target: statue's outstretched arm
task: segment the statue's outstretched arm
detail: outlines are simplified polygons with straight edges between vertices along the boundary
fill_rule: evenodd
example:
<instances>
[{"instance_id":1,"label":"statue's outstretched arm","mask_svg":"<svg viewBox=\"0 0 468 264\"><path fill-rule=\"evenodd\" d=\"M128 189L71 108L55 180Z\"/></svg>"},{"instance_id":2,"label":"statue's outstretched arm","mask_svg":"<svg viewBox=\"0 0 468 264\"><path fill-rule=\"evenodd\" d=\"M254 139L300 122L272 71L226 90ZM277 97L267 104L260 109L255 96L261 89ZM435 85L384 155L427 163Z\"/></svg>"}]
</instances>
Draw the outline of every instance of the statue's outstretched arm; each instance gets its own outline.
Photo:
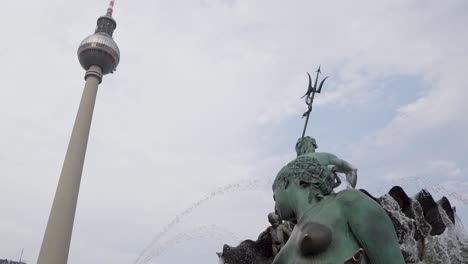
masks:
<instances>
[{"instance_id":1,"label":"statue's outstretched arm","mask_svg":"<svg viewBox=\"0 0 468 264\"><path fill-rule=\"evenodd\" d=\"M346 206L348 223L352 232L372 264L405 264L398 242L398 239L393 225L390 219L382 207L372 200L367 197L363 197L364 193L357 193L359 191L353 191L357 194L352 194L358 199L352 199Z\"/></svg>"},{"instance_id":2,"label":"statue's outstretched arm","mask_svg":"<svg viewBox=\"0 0 468 264\"><path fill-rule=\"evenodd\" d=\"M335 165L337 172L344 173L346 176L346 178L349 183L354 189L357 183L357 168L348 162L346 161L333 156L333 157L329 159L330 164Z\"/></svg>"},{"instance_id":3,"label":"statue's outstretched arm","mask_svg":"<svg viewBox=\"0 0 468 264\"><path fill-rule=\"evenodd\" d=\"M282 225L282 231L289 237L291 235L291 231L284 225Z\"/></svg>"}]
</instances>

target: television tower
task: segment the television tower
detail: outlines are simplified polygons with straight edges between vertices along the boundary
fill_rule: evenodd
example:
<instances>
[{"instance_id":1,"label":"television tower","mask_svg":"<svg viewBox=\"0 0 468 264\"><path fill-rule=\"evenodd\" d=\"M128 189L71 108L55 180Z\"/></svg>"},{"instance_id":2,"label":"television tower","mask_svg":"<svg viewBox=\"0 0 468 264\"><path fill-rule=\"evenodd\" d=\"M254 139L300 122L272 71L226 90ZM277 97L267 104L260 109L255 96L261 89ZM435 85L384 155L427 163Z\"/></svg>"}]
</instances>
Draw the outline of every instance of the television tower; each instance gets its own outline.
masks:
<instances>
[{"instance_id":1,"label":"television tower","mask_svg":"<svg viewBox=\"0 0 468 264\"><path fill-rule=\"evenodd\" d=\"M37 264L67 264L78 195L92 117L98 86L102 80L103 76L114 71L119 63L120 51L112 36L117 24L112 17L114 0L111 0L106 14L98 18L95 33L85 38L81 43L78 49L78 58L81 65L86 71L85 76L85 85L66 154L58 184L38 258Z\"/></svg>"}]
</instances>

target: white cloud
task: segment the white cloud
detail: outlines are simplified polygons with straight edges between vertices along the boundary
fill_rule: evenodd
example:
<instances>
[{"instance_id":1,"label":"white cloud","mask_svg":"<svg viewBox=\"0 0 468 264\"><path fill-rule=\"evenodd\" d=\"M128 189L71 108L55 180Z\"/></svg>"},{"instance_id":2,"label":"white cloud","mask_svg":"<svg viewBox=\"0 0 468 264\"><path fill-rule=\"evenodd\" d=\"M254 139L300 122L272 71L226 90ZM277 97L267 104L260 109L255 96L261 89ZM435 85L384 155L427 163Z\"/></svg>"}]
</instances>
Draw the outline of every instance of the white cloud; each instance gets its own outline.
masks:
<instances>
[{"instance_id":1,"label":"white cloud","mask_svg":"<svg viewBox=\"0 0 468 264\"><path fill-rule=\"evenodd\" d=\"M421 163L411 164L411 167L407 168L399 168L384 175L383 178L394 182L411 178L422 178L428 176L439 175L443 175L445 180L449 179L453 179L453 177L467 176L468 168L464 167L460 167L455 161L447 160L434 160Z\"/></svg>"}]
</instances>

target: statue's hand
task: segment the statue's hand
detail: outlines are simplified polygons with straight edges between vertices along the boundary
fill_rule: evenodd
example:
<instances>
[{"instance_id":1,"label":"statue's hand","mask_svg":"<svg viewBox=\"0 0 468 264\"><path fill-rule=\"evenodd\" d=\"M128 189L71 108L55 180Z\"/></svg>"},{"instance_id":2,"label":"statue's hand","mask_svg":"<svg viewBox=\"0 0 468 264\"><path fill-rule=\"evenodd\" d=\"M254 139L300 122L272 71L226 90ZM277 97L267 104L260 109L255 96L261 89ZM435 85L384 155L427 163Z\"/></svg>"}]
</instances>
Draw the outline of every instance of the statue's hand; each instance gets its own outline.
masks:
<instances>
[{"instance_id":1,"label":"statue's hand","mask_svg":"<svg viewBox=\"0 0 468 264\"><path fill-rule=\"evenodd\" d=\"M327 166L329 170L330 170L334 173L335 173L339 172L338 167L335 165L331 164Z\"/></svg>"},{"instance_id":2,"label":"statue's hand","mask_svg":"<svg viewBox=\"0 0 468 264\"><path fill-rule=\"evenodd\" d=\"M353 168L350 172L346 173L346 177L348 182L351 186L352 187L348 186L348 190L349 189L353 188L354 189L357 183L357 169Z\"/></svg>"},{"instance_id":3,"label":"statue's hand","mask_svg":"<svg viewBox=\"0 0 468 264\"><path fill-rule=\"evenodd\" d=\"M364 253L364 250L361 248L360 247L352 257L344 261L344 264L357 264L361 263L362 258Z\"/></svg>"},{"instance_id":4,"label":"statue's hand","mask_svg":"<svg viewBox=\"0 0 468 264\"><path fill-rule=\"evenodd\" d=\"M348 162L344 160L338 158L334 156L334 157L330 158L329 160L329 164L328 168L331 169L336 175L336 172L342 173L346 174L346 180L348 183L348 190L349 188L353 188L356 186L357 180L357 168Z\"/></svg>"}]
</instances>

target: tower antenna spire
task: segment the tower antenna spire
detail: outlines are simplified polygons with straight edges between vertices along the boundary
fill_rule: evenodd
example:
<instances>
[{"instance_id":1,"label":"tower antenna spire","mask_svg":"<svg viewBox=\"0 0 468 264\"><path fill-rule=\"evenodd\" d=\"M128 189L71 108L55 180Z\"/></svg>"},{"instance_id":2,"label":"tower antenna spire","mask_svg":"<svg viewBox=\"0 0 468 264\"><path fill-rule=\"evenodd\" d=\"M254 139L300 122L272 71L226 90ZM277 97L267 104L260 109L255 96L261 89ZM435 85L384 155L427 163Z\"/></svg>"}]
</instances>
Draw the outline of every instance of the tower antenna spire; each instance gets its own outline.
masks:
<instances>
[{"instance_id":1,"label":"tower antenna spire","mask_svg":"<svg viewBox=\"0 0 468 264\"><path fill-rule=\"evenodd\" d=\"M111 0L109 3L109 7L108 7L106 15L112 17L113 9L115 1L116 0Z\"/></svg>"}]
</instances>

